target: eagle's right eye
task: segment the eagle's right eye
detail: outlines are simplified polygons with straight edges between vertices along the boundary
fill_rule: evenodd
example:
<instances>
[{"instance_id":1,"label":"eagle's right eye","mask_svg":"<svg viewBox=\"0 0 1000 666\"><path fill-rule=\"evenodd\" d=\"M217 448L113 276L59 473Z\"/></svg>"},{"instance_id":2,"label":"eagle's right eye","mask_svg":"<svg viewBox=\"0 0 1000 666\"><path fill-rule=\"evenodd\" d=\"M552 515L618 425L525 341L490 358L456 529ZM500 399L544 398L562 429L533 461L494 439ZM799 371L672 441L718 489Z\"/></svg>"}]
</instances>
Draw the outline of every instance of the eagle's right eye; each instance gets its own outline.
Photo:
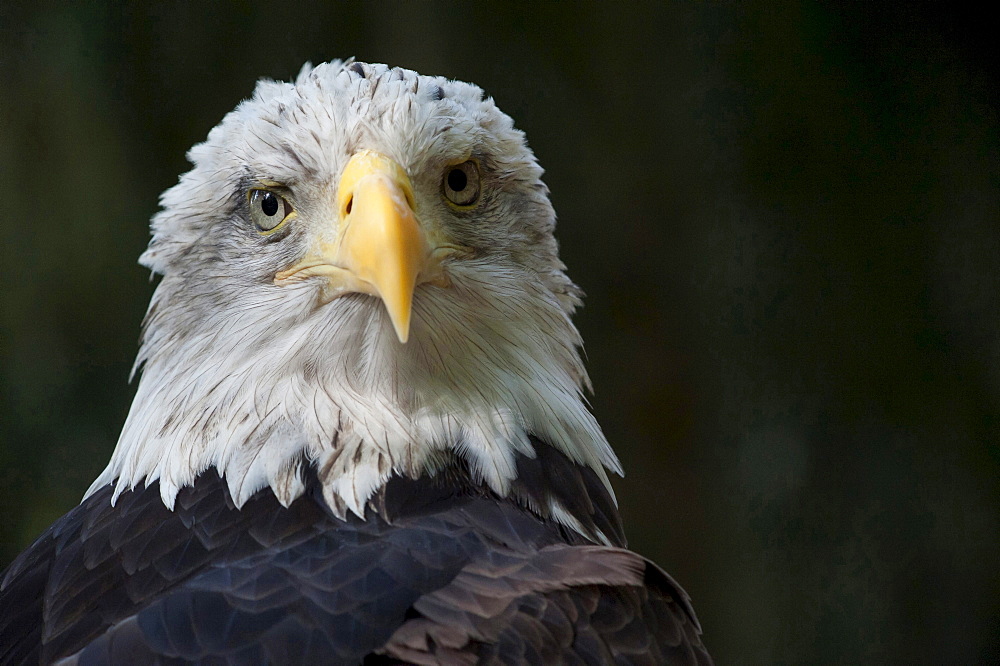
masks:
<instances>
[{"instance_id":1,"label":"eagle's right eye","mask_svg":"<svg viewBox=\"0 0 1000 666\"><path fill-rule=\"evenodd\" d=\"M251 218L259 232L266 235L278 230L286 221L294 217L294 207L283 197L270 190L264 189L251 189L248 194Z\"/></svg>"}]
</instances>

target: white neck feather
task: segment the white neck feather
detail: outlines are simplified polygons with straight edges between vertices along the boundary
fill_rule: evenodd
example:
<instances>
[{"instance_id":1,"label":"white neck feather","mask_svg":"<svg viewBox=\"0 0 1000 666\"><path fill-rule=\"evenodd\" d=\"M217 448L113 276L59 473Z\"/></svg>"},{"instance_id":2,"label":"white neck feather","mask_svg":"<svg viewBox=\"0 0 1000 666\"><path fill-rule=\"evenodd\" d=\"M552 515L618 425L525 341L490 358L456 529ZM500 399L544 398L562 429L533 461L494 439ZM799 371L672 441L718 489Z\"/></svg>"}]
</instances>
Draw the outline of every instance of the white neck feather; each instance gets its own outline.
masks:
<instances>
[{"instance_id":1,"label":"white neck feather","mask_svg":"<svg viewBox=\"0 0 1000 666\"><path fill-rule=\"evenodd\" d=\"M477 261L455 268L451 288L421 286L416 296L410 342L400 345L379 300L360 295L341 298L317 310L313 285L248 289L230 303L217 296L211 307L192 308L182 280L167 275L154 293L139 359L144 368L135 399L110 463L87 493L116 482L115 498L124 490L159 480L162 499L172 509L178 491L212 465L225 477L237 506L267 484L286 507L303 492L299 464L315 464L329 505L344 516L346 509L363 516L367 500L393 475L415 476L436 469L448 451L467 459L470 469L500 495L506 495L516 472L514 454L535 455L527 435L533 434L594 471L607 483L606 468L620 474L620 465L580 395L587 378L577 351L580 339L566 312L548 289L518 273Z\"/></svg>"}]
</instances>

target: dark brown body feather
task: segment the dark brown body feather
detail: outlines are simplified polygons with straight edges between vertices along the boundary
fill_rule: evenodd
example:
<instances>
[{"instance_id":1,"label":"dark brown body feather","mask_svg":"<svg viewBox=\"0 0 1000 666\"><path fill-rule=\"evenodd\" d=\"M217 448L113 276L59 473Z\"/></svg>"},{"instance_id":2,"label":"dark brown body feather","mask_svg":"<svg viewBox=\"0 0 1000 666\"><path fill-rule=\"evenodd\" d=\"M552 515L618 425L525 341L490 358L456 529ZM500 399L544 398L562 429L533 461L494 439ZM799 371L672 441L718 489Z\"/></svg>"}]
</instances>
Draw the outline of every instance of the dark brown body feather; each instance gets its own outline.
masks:
<instances>
[{"instance_id":1,"label":"dark brown body feather","mask_svg":"<svg viewBox=\"0 0 1000 666\"><path fill-rule=\"evenodd\" d=\"M355 664L499 664L710 663L685 594L660 568L623 548L600 546L544 517L548 496L558 497L589 532L597 529L624 547L616 508L594 475L538 441L539 457L519 460L520 482L505 500L474 484L459 463L428 479L393 479L372 503L365 519L340 520L325 506L314 474L307 482L307 493L285 509L266 488L237 510L224 483L212 469L179 494L174 512L163 507L157 484L123 494L112 508L110 486L95 494L52 526L0 576L0 664L72 663Z\"/></svg>"}]
</instances>

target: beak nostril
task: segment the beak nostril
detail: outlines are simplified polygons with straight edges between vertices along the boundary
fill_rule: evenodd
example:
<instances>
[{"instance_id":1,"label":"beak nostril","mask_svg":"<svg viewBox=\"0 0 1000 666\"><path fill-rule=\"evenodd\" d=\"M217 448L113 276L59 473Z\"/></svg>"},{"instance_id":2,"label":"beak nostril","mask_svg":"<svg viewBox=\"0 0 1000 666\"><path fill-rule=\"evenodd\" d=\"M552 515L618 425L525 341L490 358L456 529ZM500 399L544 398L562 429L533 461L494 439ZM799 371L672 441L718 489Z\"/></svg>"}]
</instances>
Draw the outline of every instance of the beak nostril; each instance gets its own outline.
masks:
<instances>
[{"instance_id":1,"label":"beak nostril","mask_svg":"<svg viewBox=\"0 0 1000 666\"><path fill-rule=\"evenodd\" d=\"M348 199L345 210L345 214L348 215L351 213L353 204L353 196L352 196Z\"/></svg>"}]
</instances>

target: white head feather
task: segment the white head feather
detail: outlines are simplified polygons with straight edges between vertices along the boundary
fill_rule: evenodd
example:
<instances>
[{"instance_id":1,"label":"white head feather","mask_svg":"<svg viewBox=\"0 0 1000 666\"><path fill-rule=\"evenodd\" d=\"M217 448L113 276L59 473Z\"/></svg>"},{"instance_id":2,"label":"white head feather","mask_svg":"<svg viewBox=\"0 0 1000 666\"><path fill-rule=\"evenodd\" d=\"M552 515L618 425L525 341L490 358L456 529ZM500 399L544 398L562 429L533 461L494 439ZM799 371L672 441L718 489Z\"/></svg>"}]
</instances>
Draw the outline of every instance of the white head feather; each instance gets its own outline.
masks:
<instances>
[{"instance_id":1,"label":"white head feather","mask_svg":"<svg viewBox=\"0 0 1000 666\"><path fill-rule=\"evenodd\" d=\"M163 276L149 307L136 368L143 367L137 393L112 459L88 493L113 482L117 492L159 479L163 502L172 508L178 491L212 465L223 475L238 506L266 484L286 506L303 492L298 466L304 461L316 465L330 506L362 515L369 497L393 474L416 476L439 465L446 451L465 458L473 472L502 496L515 476L514 453L533 455L530 433L607 479L604 468L620 473L619 463L581 397L588 380L578 352L581 340L569 317L579 302L579 291L564 274L553 235L555 219L537 163L514 124L476 86L380 65L335 62L304 69L294 84L265 81L188 154L194 168L161 197L162 210L152 220L153 239L140 262ZM336 218L334 198L341 172L352 155L365 148L389 156L405 169L413 184L414 210L421 222L431 221L476 254L449 262L450 287L420 285L414 296L410 341L401 345L380 300L358 293L322 303L315 280L277 287L274 274L300 259L312 231ZM280 238L260 236L248 219L246 189L261 179L283 183L294 192L298 217ZM473 213L458 215L441 200L441 180L445 167L472 155L483 164L483 200Z\"/></svg>"}]
</instances>

